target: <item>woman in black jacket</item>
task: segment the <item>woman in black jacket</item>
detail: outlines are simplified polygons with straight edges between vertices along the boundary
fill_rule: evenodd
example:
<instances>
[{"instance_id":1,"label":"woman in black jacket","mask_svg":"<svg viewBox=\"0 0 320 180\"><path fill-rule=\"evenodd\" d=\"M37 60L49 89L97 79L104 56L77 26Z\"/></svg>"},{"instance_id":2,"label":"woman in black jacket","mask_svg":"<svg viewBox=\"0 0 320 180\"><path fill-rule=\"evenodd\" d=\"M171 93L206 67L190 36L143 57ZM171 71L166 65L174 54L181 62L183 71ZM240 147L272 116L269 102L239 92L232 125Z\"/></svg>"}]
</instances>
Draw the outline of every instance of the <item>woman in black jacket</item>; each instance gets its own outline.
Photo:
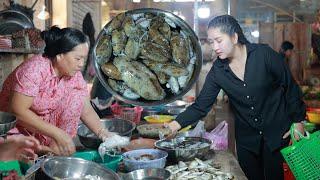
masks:
<instances>
[{"instance_id":1,"label":"woman in black jacket","mask_svg":"<svg viewBox=\"0 0 320 180\"><path fill-rule=\"evenodd\" d=\"M235 116L235 130L238 160L242 169L248 178L252 180L260 180L265 179L274 180L283 179L283 170L282 165L283 159L279 150L289 144L289 135L288 131L293 123L297 123L297 128L300 132L304 132L303 124L299 123L305 119L305 106L302 100L302 94L299 87L293 80L289 70L282 58L279 54L266 45L260 44L254 44L247 41L238 23L232 16L224 15L215 18L210 21L208 27L208 40L218 57L207 76L202 90L194 103L178 116L175 121L168 124L172 131L177 130L199 120L205 116L212 106L216 99L217 95L222 88L228 96L230 104Z\"/></svg>"}]
</instances>

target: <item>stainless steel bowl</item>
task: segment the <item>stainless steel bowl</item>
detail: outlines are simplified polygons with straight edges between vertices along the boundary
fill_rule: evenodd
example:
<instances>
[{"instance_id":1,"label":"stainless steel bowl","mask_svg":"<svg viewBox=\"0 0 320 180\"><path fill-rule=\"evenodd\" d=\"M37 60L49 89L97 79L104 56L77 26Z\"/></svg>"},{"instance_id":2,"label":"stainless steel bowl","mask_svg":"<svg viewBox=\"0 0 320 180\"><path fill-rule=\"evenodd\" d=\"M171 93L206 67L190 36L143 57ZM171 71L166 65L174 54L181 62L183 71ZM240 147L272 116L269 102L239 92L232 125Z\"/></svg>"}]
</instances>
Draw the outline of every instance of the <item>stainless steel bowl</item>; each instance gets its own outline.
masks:
<instances>
[{"instance_id":1,"label":"stainless steel bowl","mask_svg":"<svg viewBox=\"0 0 320 180\"><path fill-rule=\"evenodd\" d=\"M163 110L163 108L159 106L144 106L143 109L141 117L150 116L160 114Z\"/></svg>"},{"instance_id":2,"label":"stainless steel bowl","mask_svg":"<svg viewBox=\"0 0 320 180\"><path fill-rule=\"evenodd\" d=\"M176 135L177 138L182 137L194 137L191 133L191 131L187 131L183 132L178 132Z\"/></svg>"},{"instance_id":3,"label":"stainless steel bowl","mask_svg":"<svg viewBox=\"0 0 320 180\"><path fill-rule=\"evenodd\" d=\"M179 100L177 100L173 102L165 105L165 108L168 110L177 108L181 108L181 109L186 107L187 103L185 101Z\"/></svg>"},{"instance_id":4,"label":"stainless steel bowl","mask_svg":"<svg viewBox=\"0 0 320 180\"><path fill-rule=\"evenodd\" d=\"M192 87L198 78L201 70L202 64L202 53L201 48L198 37L190 26L182 19L176 15L171 12L163 10L151 8L144 8L140 9L136 9L124 12L126 16L135 14L148 13L159 14L163 14L167 18L174 22L179 28L184 30L190 39L193 47L196 58L194 70L190 80L189 81L186 86L182 89L180 93L176 95L170 92L167 92L167 96L162 100L154 101L147 100L140 98L136 100L132 100L125 97L112 89L109 85L107 81L107 76L105 76L100 67L101 65L96 55L96 49L98 44L104 35L108 32L108 28L112 21L105 25L99 34L95 44L93 48L92 58L94 61L94 65L97 75L97 76L101 83L107 90L109 92L118 99L125 102L129 104L133 104L143 106L153 106L158 105L167 104L176 100L180 98L188 92Z\"/></svg>"},{"instance_id":5,"label":"stainless steel bowl","mask_svg":"<svg viewBox=\"0 0 320 180\"><path fill-rule=\"evenodd\" d=\"M82 179L89 175L90 176L96 177L100 177L101 179L116 180L120 180L120 178L117 174L110 170L105 168L102 166L96 163L78 158L70 157L51 157L49 158L44 160L41 165L41 169L47 178L54 179L70 179L74 180L78 179Z\"/></svg>"},{"instance_id":6,"label":"stainless steel bowl","mask_svg":"<svg viewBox=\"0 0 320 180\"><path fill-rule=\"evenodd\" d=\"M109 131L118 133L119 135L124 136L131 137L132 133L136 126L132 121L125 120L121 119L100 119L103 125L105 129L106 127ZM86 147L88 148L97 149L102 142L86 125L82 124L80 124L77 131L77 134L81 143Z\"/></svg>"},{"instance_id":7,"label":"stainless steel bowl","mask_svg":"<svg viewBox=\"0 0 320 180\"><path fill-rule=\"evenodd\" d=\"M151 169L141 169L133 171L129 173L123 175L122 178L124 180L147 180L145 179L152 180L165 180L170 178L171 174L168 170L160 168L153 168Z\"/></svg>"},{"instance_id":8,"label":"stainless steel bowl","mask_svg":"<svg viewBox=\"0 0 320 180\"><path fill-rule=\"evenodd\" d=\"M159 140L155 142L155 147L161 150L168 152L168 156L167 160L175 163L179 161L189 161L195 159L193 158L198 158L202 159L209 151L212 143L211 141L204 138L198 137L177 137L173 139L167 139ZM176 148L166 145L165 147L162 142L166 142L166 144L176 144L177 142L181 142L183 141L190 141L207 143L209 145L207 145L203 147L199 147L190 149L182 148Z\"/></svg>"},{"instance_id":9,"label":"stainless steel bowl","mask_svg":"<svg viewBox=\"0 0 320 180\"><path fill-rule=\"evenodd\" d=\"M169 114L173 115L177 115L185 111L187 109L185 108L171 108L173 109L169 109L168 112Z\"/></svg>"},{"instance_id":10,"label":"stainless steel bowl","mask_svg":"<svg viewBox=\"0 0 320 180\"><path fill-rule=\"evenodd\" d=\"M13 114L5 112L1 112L0 110L0 136L3 136L7 134L7 132L13 128L14 128L14 127L16 123L16 118Z\"/></svg>"}]
</instances>

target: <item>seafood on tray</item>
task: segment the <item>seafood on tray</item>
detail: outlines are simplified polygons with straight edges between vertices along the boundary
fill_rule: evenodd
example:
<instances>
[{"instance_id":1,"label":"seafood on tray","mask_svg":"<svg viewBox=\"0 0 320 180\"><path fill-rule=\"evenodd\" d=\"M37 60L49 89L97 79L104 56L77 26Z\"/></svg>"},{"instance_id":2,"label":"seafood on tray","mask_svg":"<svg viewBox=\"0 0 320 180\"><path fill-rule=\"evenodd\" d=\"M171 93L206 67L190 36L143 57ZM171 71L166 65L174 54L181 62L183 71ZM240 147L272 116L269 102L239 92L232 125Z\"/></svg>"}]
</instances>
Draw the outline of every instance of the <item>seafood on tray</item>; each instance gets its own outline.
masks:
<instances>
[{"instance_id":1,"label":"seafood on tray","mask_svg":"<svg viewBox=\"0 0 320 180\"><path fill-rule=\"evenodd\" d=\"M193 75L197 58L194 45L192 44L191 35L186 29L177 23L169 16L162 12L153 11L141 13L125 12L118 15L108 24L105 27L97 42L94 53L96 59L107 83L111 89L126 98L133 100L139 99L155 101L164 99L167 95L177 95L185 88Z\"/></svg>"},{"instance_id":2,"label":"seafood on tray","mask_svg":"<svg viewBox=\"0 0 320 180\"><path fill-rule=\"evenodd\" d=\"M199 180L230 180L234 179L234 177L231 173L223 172L219 166L213 164L212 161L203 161L197 158L196 157L193 161L189 162L185 162L181 161L176 165L174 165L166 167L166 170L170 171L171 175L169 179L172 180L192 180L190 179Z\"/></svg>"}]
</instances>

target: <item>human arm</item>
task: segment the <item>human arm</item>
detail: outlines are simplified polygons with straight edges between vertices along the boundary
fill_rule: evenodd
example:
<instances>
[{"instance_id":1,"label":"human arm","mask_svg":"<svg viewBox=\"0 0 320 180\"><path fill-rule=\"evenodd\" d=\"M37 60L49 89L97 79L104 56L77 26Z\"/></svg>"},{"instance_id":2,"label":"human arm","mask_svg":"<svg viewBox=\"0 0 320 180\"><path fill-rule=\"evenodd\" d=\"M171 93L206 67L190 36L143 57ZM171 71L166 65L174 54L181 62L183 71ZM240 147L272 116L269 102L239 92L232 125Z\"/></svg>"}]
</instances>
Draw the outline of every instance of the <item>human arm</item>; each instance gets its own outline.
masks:
<instances>
[{"instance_id":1,"label":"human arm","mask_svg":"<svg viewBox=\"0 0 320 180\"><path fill-rule=\"evenodd\" d=\"M207 76L203 87L199 95L196 99L194 103L190 106L185 111L181 113L177 116L176 120L168 124L169 128L173 131L177 131L181 128L191 124L199 120L205 116L210 110L212 106L215 101L218 94L220 90L220 86L215 83L214 76L214 70L213 72L214 67L212 67Z\"/></svg>"},{"instance_id":2,"label":"human arm","mask_svg":"<svg viewBox=\"0 0 320 180\"><path fill-rule=\"evenodd\" d=\"M19 120L19 124L31 131L43 134L50 137L55 141L55 145L53 148L55 153L59 155L69 155L75 152L75 147L71 137L65 132L61 129L44 121L35 113L30 109L32 105L34 97L24 95L24 94L14 91L10 103L10 111L16 115Z\"/></svg>"},{"instance_id":3,"label":"human arm","mask_svg":"<svg viewBox=\"0 0 320 180\"><path fill-rule=\"evenodd\" d=\"M83 110L81 114L81 119L84 124L95 134L101 139L103 140L114 135L115 133L110 132L106 129L104 127L100 120L99 116L97 114L91 106L89 98L86 98L85 97Z\"/></svg>"},{"instance_id":4,"label":"human arm","mask_svg":"<svg viewBox=\"0 0 320 180\"><path fill-rule=\"evenodd\" d=\"M8 161L17 160L22 161L27 163L32 160L36 159L37 155L34 152L42 149L41 148L39 141L33 137L31 136L15 135L13 136L8 136L7 139L1 140L0 147L0 161Z\"/></svg>"}]
</instances>

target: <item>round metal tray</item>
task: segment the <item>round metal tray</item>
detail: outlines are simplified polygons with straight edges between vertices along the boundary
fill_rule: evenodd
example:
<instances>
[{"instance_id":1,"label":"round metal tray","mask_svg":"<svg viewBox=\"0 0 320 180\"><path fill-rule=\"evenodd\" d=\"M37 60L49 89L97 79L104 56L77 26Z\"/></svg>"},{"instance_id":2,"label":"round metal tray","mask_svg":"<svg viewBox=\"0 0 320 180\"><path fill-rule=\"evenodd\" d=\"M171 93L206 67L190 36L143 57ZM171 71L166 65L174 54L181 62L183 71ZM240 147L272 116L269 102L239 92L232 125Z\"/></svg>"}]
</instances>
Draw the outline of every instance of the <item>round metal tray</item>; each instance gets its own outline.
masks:
<instances>
[{"instance_id":1,"label":"round metal tray","mask_svg":"<svg viewBox=\"0 0 320 180\"><path fill-rule=\"evenodd\" d=\"M107 81L108 77L103 73L100 67L101 65L96 55L96 49L99 42L102 37L107 34L109 27L112 21L106 24L102 30L99 34L96 42L93 48L92 58L94 61L94 65L98 78L103 86L105 87L108 92L109 92L118 99L127 103L130 104L145 106L153 106L158 105L167 104L176 100L180 98L190 90L197 79L200 73L202 65L202 53L201 48L198 37L189 25L183 20L179 17L170 12L158 9L148 8L144 8L142 9L138 9L132 10L125 12L125 16L136 14L145 13L151 13L159 15L163 15L175 23L179 29L183 30L187 35L190 39L193 47L193 52L195 53L196 59L194 66L193 74L192 74L191 78L187 84L184 88L180 90L179 94L167 93L164 99L160 100L148 100L141 98L135 100L129 99L125 97L121 94L113 90L109 85Z\"/></svg>"}]
</instances>

